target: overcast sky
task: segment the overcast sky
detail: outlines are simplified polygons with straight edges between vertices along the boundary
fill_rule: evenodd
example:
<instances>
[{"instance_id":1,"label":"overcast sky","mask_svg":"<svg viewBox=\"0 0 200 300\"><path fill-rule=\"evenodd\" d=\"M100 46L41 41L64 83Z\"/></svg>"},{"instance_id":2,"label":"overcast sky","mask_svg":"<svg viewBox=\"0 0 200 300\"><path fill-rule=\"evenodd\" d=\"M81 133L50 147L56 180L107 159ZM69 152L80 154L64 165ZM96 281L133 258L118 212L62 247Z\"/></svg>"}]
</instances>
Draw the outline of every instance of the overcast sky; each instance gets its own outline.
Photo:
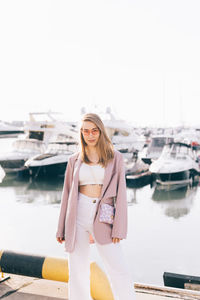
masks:
<instances>
[{"instance_id":1,"label":"overcast sky","mask_svg":"<svg viewBox=\"0 0 200 300\"><path fill-rule=\"evenodd\" d=\"M69 1L57 0L0 0L0 119L7 120L27 119L29 112L50 110L64 112L69 120L79 119L81 107L85 106L89 112L93 109L93 104L98 105L100 110L104 110L109 105L119 118L131 121L137 125L177 125L181 123L200 126L200 111L199 107L200 91L200 0L194 0L101 0L73 0Z\"/></svg>"}]
</instances>

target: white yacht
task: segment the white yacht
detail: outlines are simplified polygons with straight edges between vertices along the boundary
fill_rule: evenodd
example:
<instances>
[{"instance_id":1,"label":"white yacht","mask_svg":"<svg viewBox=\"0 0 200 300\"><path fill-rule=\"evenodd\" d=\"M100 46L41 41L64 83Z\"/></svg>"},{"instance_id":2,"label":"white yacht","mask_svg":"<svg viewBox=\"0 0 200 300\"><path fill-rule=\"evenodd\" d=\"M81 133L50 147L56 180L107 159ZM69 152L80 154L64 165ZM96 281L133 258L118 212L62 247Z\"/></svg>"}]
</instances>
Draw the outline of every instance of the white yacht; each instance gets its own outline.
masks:
<instances>
[{"instance_id":1,"label":"white yacht","mask_svg":"<svg viewBox=\"0 0 200 300\"><path fill-rule=\"evenodd\" d=\"M124 160L125 162L125 173L127 186L133 187L136 186L140 187L149 184L151 181L151 174L149 171L149 164L144 163L139 157L138 159L137 151L135 151L132 160Z\"/></svg>"},{"instance_id":2,"label":"white yacht","mask_svg":"<svg viewBox=\"0 0 200 300\"><path fill-rule=\"evenodd\" d=\"M149 169L155 179L157 184L162 188L175 188L194 183L195 180L198 179L200 172L199 162L196 153L190 145L184 143L178 142L173 142L166 145L163 149L162 153L158 159L150 165Z\"/></svg>"},{"instance_id":3,"label":"white yacht","mask_svg":"<svg viewBox=\"0 0 200 300\"><path fill-rule=\"evenodd\" d=\"M162 152L164 146L169 143L174 141L174 137L170 135L155 135L153 136L152 136L149 144L144 147L142 151L140 151L139 156L144 162L150 164L154 161L158 159Z\"/></svg>"},{"instance_id":4,"label":"white yacht","mask_svg":"<svg viewBox=\"0 0 200 300\"><path fill-rule=\"evenodd\" d=\"M26 161L25 166L28 170L29 174L32 178L42 177L44 178L53 177L55 178L64 176L69 156L73 154L77 149L77 141L63 135L59 135L55 141L49 142L48 146L46 150L43 154L39 154L33 157Z\"/></svg>"},{"instance_id":5,"label":"white yacht","mask_svg":"<svg viewBox=\"0 0 200 300\"><path fill-rule=\"evenodd\" d=\"M50 139L62 133L68 134L71 136L77 137L77 133L74 127L69 125L65 122L57 120L53 113L49 112L45 113L29 113L30 120L26 123L24 127L25 134L13 142L11 151L6 153L1 153L0 158L0 164L4 169L7 174L22 172L27 173L27 169L24 165L27 160L34 156L43 154L47 148Z\"/></svg>"},{"instance_id":6,"label":"white yacht","mask_svg":"<svg viewBox=\"0 0 200 300\"><path fill-rule=\"evenodd\" d=\"M36 139L24 139L20 138L15 140L12 145L11 151L6 153L1 153L0 156L0 163L4 170L5 170L6 174L12 174L21 171L25 171L24 165L25 161L34 155L38 154L39 153L43 153L45 150L45 146L44 142Z\"/></svg>"}]
</instances>

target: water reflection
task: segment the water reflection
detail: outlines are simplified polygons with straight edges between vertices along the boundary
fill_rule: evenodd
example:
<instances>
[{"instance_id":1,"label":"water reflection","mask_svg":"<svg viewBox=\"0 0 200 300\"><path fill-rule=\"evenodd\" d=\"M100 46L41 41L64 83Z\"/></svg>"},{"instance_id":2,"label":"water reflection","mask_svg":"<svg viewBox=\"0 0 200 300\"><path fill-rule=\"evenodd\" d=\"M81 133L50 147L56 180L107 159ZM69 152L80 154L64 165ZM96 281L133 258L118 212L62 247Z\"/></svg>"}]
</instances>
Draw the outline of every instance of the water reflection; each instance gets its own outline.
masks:
<instances>
[{"instance_id":1,"label":"water reflection","mask_svg":"<svg viewBox=\"0 0 200 300\"><path fill-rule=\"evenodd\" d=\"M151 194L152 200L160 206L164 212L167 217L171 217L175 219L178 219L188 214L193 206L193 201L197 190L197 186L191 187L184 187L180 189L176 190L162 190L155 188L157 187L152 188L153 193L149 194L150 186L148 186L141 188L133 188L127 187L127 193L128 205L132 206L141 202L136 198L143 199L148 199ZM30 179L17 179L11 178L6 176L6 177L0 185L0 188L9 189L11 188L15 195L16 202L23 203L29 203L47 205L51 204L60 205L63 183L63 179L39 180L30 181Z\"/></svg>"},{"instance_id":2,"label":"water reflection","mask_svg":"<svg viewBox=\"0 0 200 300\"><path fill-rule=\"evenodd\" d=\"M127 188L127 197L128 205L132 205L137 203L137 196L136 198L137 194L137 189L135 188Z\"/></svg>"},{"instance_id":3,"label":"water reflection","mask_svg":"<svg viewBox=\"0 0 200 300\"><path fill-rule=\"evenodd\" d=\"M46 204L44 205L51 204L60 204L61 195L62 193L63 179L42 180L38 181L32 181L25 179L13 179L9 177L5 177L7 178L0 184L0 187L8 188L12 187L13 192L15 193L15 197L17 202L27 203Z\"/></svg>"},{"instance_id":4,"label":"water reflection","mask_svg":"<svg viewBox=\"0 0 200 300\"><path fill-rule=\"evenodd\" d=\"M39 203L44 204L60 204L61 196L62 193L63 179L58 180L44 181L36 181L30 182L27 186L26 192L24 196L30 201Z\"/></svg>"},{"instance_id":5,"label":"water reflection","mask_svg":"<svg viewBox=\"0 0 200 300\"><path fill-rule=\"evenodd\" d=\"M190 187L188 186L189 187L185 187L175 190L160 190L155 187L152 195L152 199L158 203L162 208L163 209L166 216L171 217L175 219L178 219L188 214L192 208L193 204L194 197L197 191L197 186Z\"/></svg>"}]
</instances>

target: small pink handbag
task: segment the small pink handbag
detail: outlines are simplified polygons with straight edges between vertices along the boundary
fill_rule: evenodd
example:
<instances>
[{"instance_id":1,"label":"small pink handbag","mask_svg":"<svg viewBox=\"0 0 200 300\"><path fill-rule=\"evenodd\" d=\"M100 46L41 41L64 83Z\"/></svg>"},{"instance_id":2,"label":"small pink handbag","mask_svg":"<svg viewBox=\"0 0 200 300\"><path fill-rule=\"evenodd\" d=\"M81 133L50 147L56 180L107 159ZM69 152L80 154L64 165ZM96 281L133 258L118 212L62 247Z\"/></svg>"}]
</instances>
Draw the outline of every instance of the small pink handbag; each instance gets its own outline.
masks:
<instances>
[{"instance_id":1,"label":"small pink handbag","mask_svg":"<svg viewBox=\"0 0 200 300\"><path fill-rule=\"evenodd\" d=\"M115 212L115 210L114 206L104 203L100 205L100 210L99 221L104 223L113 224Z\"/></svg>"}]
</instances>

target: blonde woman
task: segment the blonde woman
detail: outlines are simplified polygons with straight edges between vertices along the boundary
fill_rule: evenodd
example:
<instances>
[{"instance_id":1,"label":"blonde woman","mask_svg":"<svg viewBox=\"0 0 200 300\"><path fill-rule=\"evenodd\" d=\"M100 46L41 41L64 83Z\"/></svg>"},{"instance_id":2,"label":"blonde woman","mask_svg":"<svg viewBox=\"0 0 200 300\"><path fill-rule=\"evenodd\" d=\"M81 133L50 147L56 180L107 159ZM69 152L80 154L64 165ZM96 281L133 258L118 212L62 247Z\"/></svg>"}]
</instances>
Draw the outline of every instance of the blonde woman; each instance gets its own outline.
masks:
<instances>
[{"instance_id":1,"label":"blonde woman","mask_svg":"<svg viewBox=\"0 0 200 300\"><path fill-rule=\"evenodd\" d=\"M89 249L91 243L95 243L105 265L112 289L113 295L115 300L131 300L135 299L135 295L132 282L127 270L126 264L120 243L121 240L126 238L127 232L127 206L126 187L123 158L121 153L113 149L113 146L105 130L104 124L98 115L90 113L83 116L80 131L80 136L81 148L80 152L73 154L69 159L65 175L58 226L56 237L59 243L65 242L65 249L69 254L69 300L87 300L92 299L90 295L90 270Z\"/></svg>"}]
</instances>

